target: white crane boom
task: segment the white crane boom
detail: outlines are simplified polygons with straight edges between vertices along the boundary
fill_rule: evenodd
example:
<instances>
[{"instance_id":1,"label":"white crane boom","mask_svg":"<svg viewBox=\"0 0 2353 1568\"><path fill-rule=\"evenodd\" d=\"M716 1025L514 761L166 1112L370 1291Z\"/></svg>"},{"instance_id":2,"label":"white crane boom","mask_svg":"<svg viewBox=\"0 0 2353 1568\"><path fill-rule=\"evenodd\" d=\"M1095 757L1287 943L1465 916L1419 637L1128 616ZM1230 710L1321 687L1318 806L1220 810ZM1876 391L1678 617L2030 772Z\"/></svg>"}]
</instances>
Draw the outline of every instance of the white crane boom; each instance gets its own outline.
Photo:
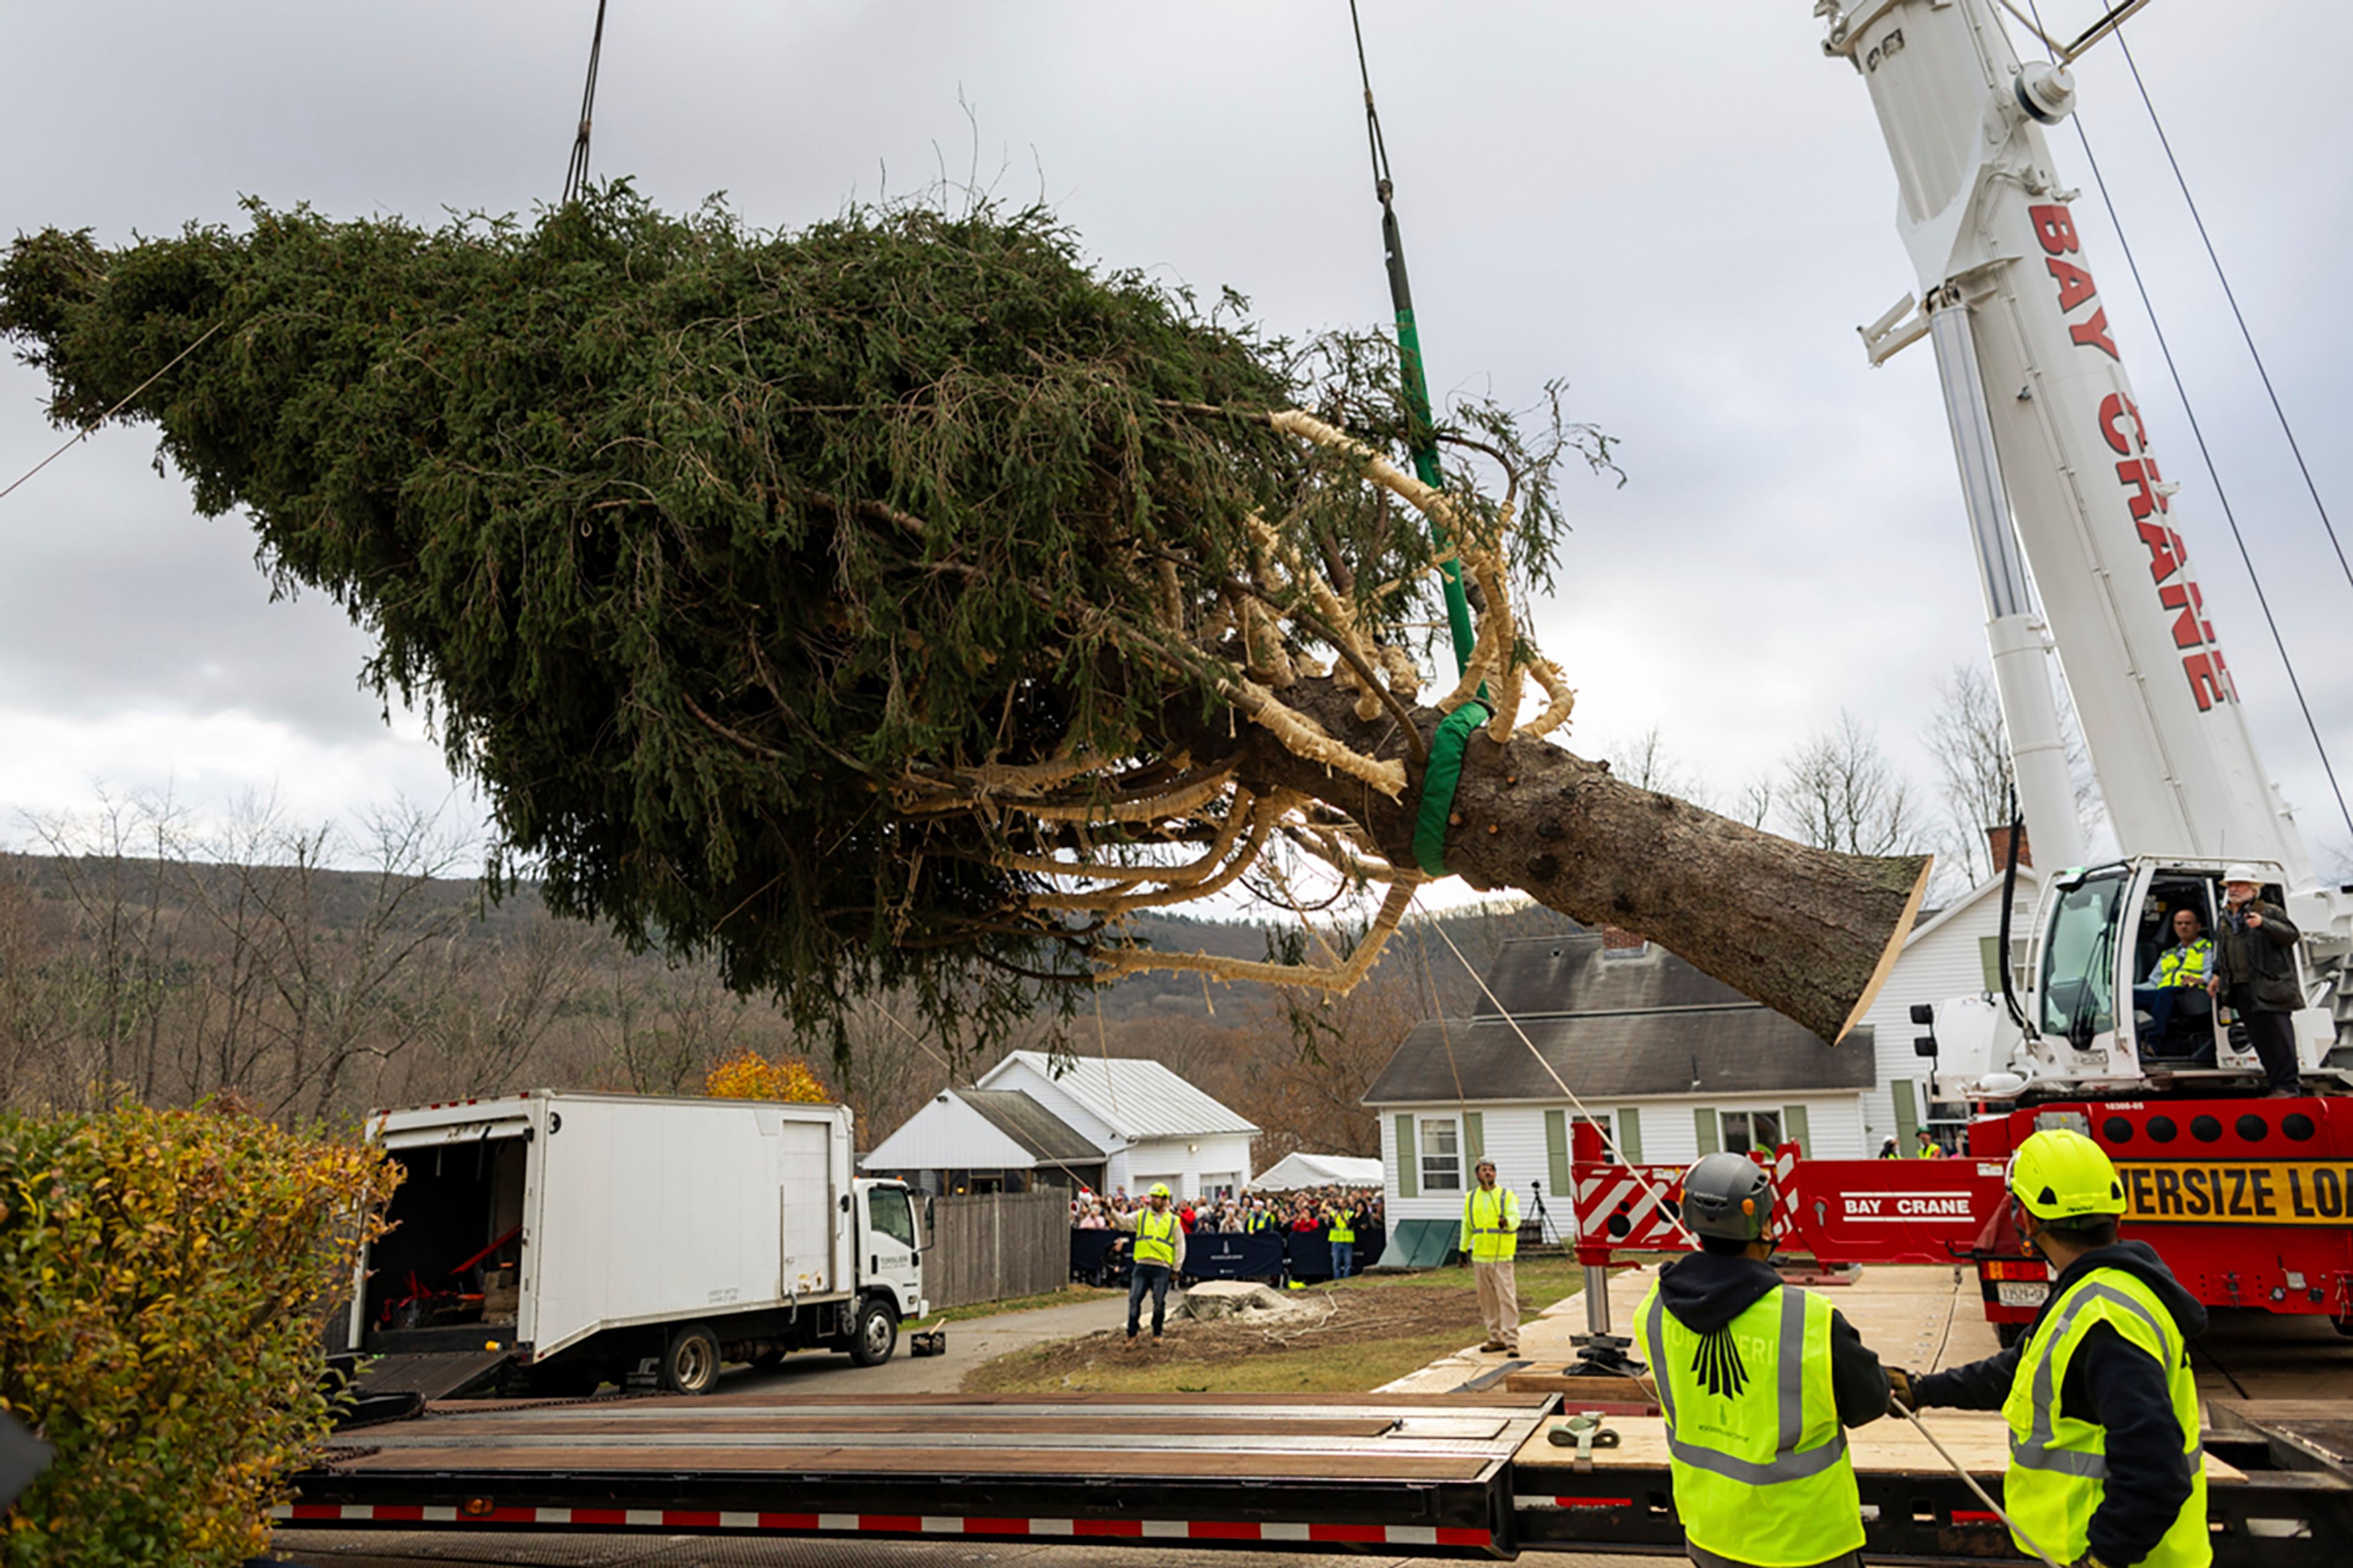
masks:
<instances>
[{"instance_id":1,"label":"white crane boom","mask_svg":"<svg viewBox=\"0 0 2353 1568\"><path fill-rule=\"evenodd\" d=\"M1989 597L1989 633L2035 847L2073 841L2056 729L2035 708L2042 686L2031 617L2007 536L2022 547L2118 837L2126 854L2275 862L2297 889L2311 886L2311 865L2298 833L2258 760L2225 657L2115 340L2114 331L2042 132L2071 110L2073 86L2062 68L2019 61L1988 0L1866 0L1843 9L1826 0L1827 52L1851 60L1869 89L1899 179L1899 226L1918 274L1925 321L1883 326L1873 352L1877 358L1926 332L1936 343ZM2042 854L2040 863L2065 867L2081 857Z\"/></svg>"}]
</instances>

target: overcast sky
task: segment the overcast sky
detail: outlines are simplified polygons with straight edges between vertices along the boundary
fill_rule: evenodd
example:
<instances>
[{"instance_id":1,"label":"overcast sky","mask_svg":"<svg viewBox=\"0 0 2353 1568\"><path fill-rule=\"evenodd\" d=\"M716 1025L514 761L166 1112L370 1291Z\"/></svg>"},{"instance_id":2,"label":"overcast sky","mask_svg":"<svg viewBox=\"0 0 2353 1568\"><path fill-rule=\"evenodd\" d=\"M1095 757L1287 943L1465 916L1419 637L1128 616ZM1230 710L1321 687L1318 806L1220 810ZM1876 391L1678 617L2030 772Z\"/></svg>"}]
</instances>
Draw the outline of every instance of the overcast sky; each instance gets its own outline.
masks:
<instances>
[{"instance_id":1,"label":"overcast sky","mask_svg":"<svg viewBox=\"0 0 2353 1568\"><path fill-rule=\"evenodd\" d=\"M1603 752L1655 724L1676 759L1726 795L1850 710L1928 787L1919 733L1951 665L1984 659L1983 612L1928 349L1868 369L1853 332L1914 286L1892 219L1895 189L1865 91L1847 64L1824 59L1808 0L1689 0L1672 6L1365 3L1365 18L1434 382L1525 403L1565 376L1572 412L1619 437L1629 484L1568 479L1574 535L1536 632L1581 691L1572 747ZM1343 0L1167 5L612 2L597 104L593 163L672 207L722 191L754 223L791 226L974 166L1007 197L1046 196L1103 261L1251 296L1264 322L1291 332L1383 321L1388 309ZM239 196L430 221L444 208L528 212L561 187L595 3L12 3L5 20L0 232L90 226L105 242L236 216ZM152 471L153 433L121 428L92 438L0 505L0 842L24 841L26 815L86 809L98 793L166 790L206 816L258 792L311 819L404 797L480 816L412 715L385 716L356 683L364 641L321 596L273 604L239 519L199 520L178 477ZM2353 532L2353 304L2342 284L2353 214L2353 16L2344 7L2158 0L2130 36L2322 492ZM2339 772L2353 770L2353 603L2206 266L2120 57L2105 46L2078 66L2084 115ZM2052 138L2121 345L2263 755L2325 857L2347 838L2071 129ZM38 376L0 368L0 484L54 447ZM2053 29L2097 16L2094 0L2044 0Z\"/></svg>"}]
</instances>

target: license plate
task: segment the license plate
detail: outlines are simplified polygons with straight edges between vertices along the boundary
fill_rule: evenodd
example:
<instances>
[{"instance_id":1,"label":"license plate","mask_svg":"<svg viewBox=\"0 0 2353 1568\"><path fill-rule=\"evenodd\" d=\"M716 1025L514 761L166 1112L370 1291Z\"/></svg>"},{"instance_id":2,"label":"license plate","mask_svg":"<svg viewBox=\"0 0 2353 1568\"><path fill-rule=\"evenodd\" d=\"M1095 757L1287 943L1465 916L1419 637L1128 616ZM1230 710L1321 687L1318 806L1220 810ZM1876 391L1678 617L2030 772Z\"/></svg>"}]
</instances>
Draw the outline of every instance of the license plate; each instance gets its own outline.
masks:
<instances>
[{"instance_id":1,"label":"license plate","mask_svg":"<svg viewBox=\"0 0 2353 1568\"><path fill-rule=\"evenodd\" d=\"M2034 1308L2042 1306L2048 1297L2049 1286L2046 1281L1997 1281L1997 1300L2002 1307Z\"/></svg>"}]
</instances>

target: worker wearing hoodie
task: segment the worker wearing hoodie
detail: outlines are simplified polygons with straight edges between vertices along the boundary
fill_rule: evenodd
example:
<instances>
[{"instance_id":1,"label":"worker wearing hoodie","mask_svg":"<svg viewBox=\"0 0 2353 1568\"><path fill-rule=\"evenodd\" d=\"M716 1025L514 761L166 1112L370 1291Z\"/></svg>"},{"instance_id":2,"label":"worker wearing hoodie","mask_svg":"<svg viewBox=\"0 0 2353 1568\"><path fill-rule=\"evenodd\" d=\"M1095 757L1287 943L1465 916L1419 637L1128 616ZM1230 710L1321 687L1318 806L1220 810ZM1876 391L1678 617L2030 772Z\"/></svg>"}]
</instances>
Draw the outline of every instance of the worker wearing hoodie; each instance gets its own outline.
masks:
<instances>
[{"instance_id":1,"label":"worker wearing hoodie","mask_svg":"<svg viewBox=\"0 0 2353 1568\"><path fill-rule=\"evenodd\" d=\"M2205 1568L2211 1559L2196 1394L2187 1344L2205 1330L2208 1316L2147 1244L2116 1237L2125 1196L2113 1163L2091 1139L2072 1131L2047 1129L2021 1142L2010 1162L2009 1180L2017 1227L2057 1272L2043 1307L2025 1337L1996 1356L1936 1374L1893 1373L1896 1396L1914 1405L2004 1410L2012 1432L2004 1503L2021 1550L2093 1568Z\"/></svg>"},{"instance_id":2,"label":"worker wearing hoodie","mask_svg":"<svg viewBox=\"0 0 2353 1568\"><path fill-rule=\"evenodd\" d=\"M1801 1568L1855 1564L1864 1536L1857 1483L1846 1455L1845 1428L1875 1420L1888 1410L1889 1382L1876 1357L1824 1297L1786 1285L1771 1267L1775 1200L1770 1173L1738 1153L1705 1156L1684 1175L1681 1215L1704 1249L1667 1266L1634 1316L1637 1353L1651 1368L1667 1431L1674 1500L1691 1560L1704 1568Z\"/></svg>"}]
</instances>

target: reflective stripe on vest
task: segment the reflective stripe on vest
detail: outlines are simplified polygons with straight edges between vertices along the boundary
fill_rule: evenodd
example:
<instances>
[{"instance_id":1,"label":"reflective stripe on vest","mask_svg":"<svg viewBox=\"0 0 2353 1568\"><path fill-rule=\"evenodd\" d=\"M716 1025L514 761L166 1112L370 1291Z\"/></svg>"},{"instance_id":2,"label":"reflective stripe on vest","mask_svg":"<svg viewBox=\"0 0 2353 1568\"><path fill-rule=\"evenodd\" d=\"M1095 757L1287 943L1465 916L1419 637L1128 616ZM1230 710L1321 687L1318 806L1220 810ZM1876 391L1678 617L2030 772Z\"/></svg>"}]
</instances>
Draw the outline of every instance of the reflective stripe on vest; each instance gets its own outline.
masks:
<instances>
[{"instance_id":1,"label":"reflective stripe on vest","mask_svg":"<svg viewBox=\"0 0 2353 1568\"><path fill-rule=\"evenodd\" d=\"M1675 1506L1692 1544L1763 1568L1797 1568L1826 1562L1864 1543L1859 1492L1836 1412L1830 1364L1830 1305L1826 1300L1786 1285L1769 1291L1715 1334L1700 1334L1670 1316L1656 1284L1635 1315L1637 1351L1651 1365L1667 1431ZM1738 1433L1748 1453L1730 1452L1697 1436L1703 1428ZM1769 1434L1771 1457L1757 1458ZM1770 1365L1748 1366L1744 1360L1769 1360Z\"/></svg>"},{"instance_id":2,"label":"reflective stripe on vest","mask_svg":"<svg viewBox=\"0 0 2353 1568\"><path fill-rule=\"evenodd\" d=\"M1174 1210L1157 1214L1148 1208L1137 1215L1136 1238L1134 1250L1135 1261L1141 1264L1157 1264L1173 1268L1176 1260L1174 1237L1179 1222Z\"/></svg>"},{"instance_id":3,"label":"reflective stripe on vest","mask_svg":"<svg viewBox=\"0 0 2353 1568\"><path fill-rule=\"evenodd\" d=\"M2010 1432L2010 1464L2005 1482L2005 1505L2020 1527L2043 1550L2071 1562L2087 1553L2086 1524L2101 1503L2108 1473L2105 1429L2058 1408L2068 1365L2092 1330L2104 1324L2162 1367L2193 1479L2190 1495L2156 1549L2142 1560L2146 1568L2202 1568L2212 1561L2194 1379L2179 1329L2155 1293L2142 1281L2122 1270L2094 1269L2052 1304L2024 1351L2003 1409Z\"/></svg>"},{"instance_id":4,"label":"reflective stripe on vest","mask_svg":"<svg viewBox=\"0 0 2353 1568\"><path fill-rule=\"evenodd\" d=\"M1499 1184L1494 1189L1473 1188L1466 1196L1464 1226L1470 1236L1470 1252L1473 1261L1501 1261L1515 1258L1518 1226L1516 1194Z\"/></svg>"},{"instance_id":5,"label":"reflective stripe on vest","mask_svg":"<svg viewBox=\"0 0 2353 1568\"><path fill-rule=\"evenodd\" d=\"M2212 940L2201 936L2187 947L2176 946L2164 951L2158 960L2157 985L2160 988L2202 986L2212 973Z\"/></svg>"}]
</instances>

